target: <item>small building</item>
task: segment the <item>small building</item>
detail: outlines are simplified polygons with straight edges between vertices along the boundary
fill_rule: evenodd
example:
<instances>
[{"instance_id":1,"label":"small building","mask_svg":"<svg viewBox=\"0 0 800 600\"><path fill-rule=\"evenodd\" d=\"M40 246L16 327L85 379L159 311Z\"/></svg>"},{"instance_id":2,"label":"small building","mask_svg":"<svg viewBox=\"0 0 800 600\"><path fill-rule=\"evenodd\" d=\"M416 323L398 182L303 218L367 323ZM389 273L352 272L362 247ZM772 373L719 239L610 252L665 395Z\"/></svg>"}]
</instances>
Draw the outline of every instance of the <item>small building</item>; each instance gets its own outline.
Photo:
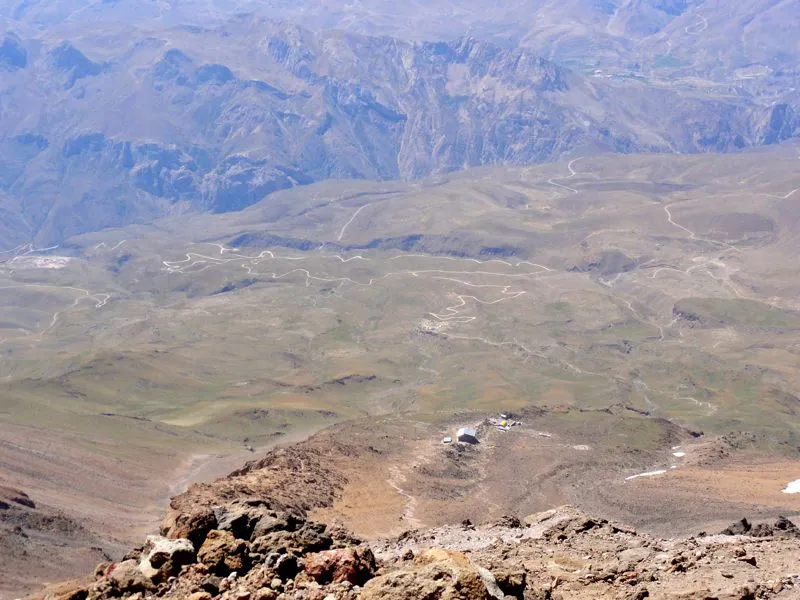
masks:
<instances>
[{"instance_id":1,"label":"small building","mask_svg":"<svg viewBox=\"0 0 800 600\"><path fill-rule=\"evenodd\" d=\"M448 436L447 436L442 439L442 444L452 444L453 440L452 437Z\"/></svg>"},{"instance_id":2,"label":"small building","mask_svg":"<svg viewBox=\"0 0 800 600\"><path fill-rule=\"evenodd\" d=\"M470 427L463 427L458 430L456 438L457 442L461 443L476 444L478 443L477 435L475 429Z\"/></svg>"}]
</instances>

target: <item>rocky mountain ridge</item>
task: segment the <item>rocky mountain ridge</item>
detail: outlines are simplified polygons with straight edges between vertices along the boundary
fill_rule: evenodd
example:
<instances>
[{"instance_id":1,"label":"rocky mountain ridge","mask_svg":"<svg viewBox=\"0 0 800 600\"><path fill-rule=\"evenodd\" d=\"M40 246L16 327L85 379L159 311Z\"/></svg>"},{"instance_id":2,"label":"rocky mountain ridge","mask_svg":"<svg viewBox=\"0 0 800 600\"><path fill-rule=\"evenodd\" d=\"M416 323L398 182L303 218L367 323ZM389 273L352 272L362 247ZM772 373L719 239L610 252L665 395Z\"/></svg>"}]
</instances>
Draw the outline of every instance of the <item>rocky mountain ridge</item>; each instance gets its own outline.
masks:
<instances>
[{"instance_id":1,"label":"rocky mountain ridge","mask_svg":"<svg viewBox=\"0 0 800 600\"><path fill-rule=\"evenodd\" d=\"M800 574L796 573L800 532L788 518L754 528L744 520L721 534L663 541L626 526L590 517L573 507L561 507L524 518L506 517L477 527L468 521L426 530L412 530L392 538L363 542L339 525L314 522L308 511L332 501L344 483L321 455L303 448L279 449L212 484L195 486L174 500L161 528L161 536L149 536L145 544L127 554L120 562L100 564L92 577L46 588L37 598L75 600L166 598L201 600L317 600L426 598L431 599L542 599L635 598L748 600L759 598L792 599L800 588Z\"/></svg>"}]
</instances>

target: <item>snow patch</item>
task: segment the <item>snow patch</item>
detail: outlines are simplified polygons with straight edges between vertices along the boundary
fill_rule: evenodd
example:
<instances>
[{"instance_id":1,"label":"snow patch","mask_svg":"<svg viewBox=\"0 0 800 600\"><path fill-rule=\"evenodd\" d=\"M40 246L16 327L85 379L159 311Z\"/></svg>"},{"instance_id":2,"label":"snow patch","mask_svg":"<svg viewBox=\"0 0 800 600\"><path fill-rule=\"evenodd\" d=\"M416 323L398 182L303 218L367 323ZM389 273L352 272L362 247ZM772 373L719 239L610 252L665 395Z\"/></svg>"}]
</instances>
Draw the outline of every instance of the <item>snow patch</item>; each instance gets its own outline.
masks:
<instances>
[{"instance_id":1,"label":"snow patch","mask_svg":"<svg viewBox=\"0 0 800 600\"><path fill-rule=\"evenodd\" d=\"M673 452L673 456L678 458L682 458L686 456L686 454L687 453L683 452L678 451L680 452Z\"/></svg>"},{"instance_id":2,"label":"snow patch","mask_svg":"<svg viewBox=\"0 0 800 600\"><path fill-rule=\"evenodd\" d=\"M633 475L628 477L624 480L628 481L643 477L648 477L662 475L668 472L667 470L659 470Z\"/></svg>"},{"instance_id":3,"label":"snow patch","mask_svg":"<svg viewBox=\"0 0 800 600\"><path fill-rule=\"evenodd\" d=\"M800 479L798 479L789 483L783 491L783 493L788 494L800 494Z\"/></svg>"}]
</instances>

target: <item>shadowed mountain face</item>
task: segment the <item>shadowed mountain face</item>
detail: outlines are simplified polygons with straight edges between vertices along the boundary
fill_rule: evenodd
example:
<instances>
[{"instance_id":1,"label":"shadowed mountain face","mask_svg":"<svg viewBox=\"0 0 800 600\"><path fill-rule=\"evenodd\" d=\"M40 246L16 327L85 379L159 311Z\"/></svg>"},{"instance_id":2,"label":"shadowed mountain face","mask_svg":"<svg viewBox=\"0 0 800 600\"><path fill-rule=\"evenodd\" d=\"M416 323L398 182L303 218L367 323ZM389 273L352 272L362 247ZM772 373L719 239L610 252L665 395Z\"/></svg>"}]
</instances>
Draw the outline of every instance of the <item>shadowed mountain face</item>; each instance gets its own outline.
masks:
<instances>
[{"instance_id":1,"label":"shadowed mountain face","mask_svg":"<svg viewBox=\"0 0 800 600\"><path fill-rule=\"evenodd\" d=\"M534 1L482 12L474 1L455 8L443 2L418 7L421 15L454 15L447 25L411 31L413 3L392 8L374 0L354 8L334 3L314 13L314 3L272 6L270 15L371 33L391 33L401 37L373 37L338 31L315 32L255 15L232 16L237 10L266 8L241 2L176 1L154 8L138 1L84 4L29 1L0 3L0 15L7 17L0 38L0 210L9 216L0 228L0 248L30 241L50 245L77 233L140 222L180 211L237 211L280 189L327 179L414 179L473 166L530 164L598 150L681 152L729 151L792 139L800 129L800 113L786 86L795 79L792 62L773 53L765 65L748 62L756 51L719 53L706 21L716 14L715 26L760 32L766 14L792 19L793 8L767 9L754 1L731 11L683 0L653 0L624 3L574 0L557 9L571 18L550 14L555 9ZM503 42L505 47L467 37L448 43L402 41L430 34L444 40L470 28L483 37ZM516 49L494 35L527 9L537 16L535 27L526 19L510 30ZM677 55L692 44L707 43L691 65ZM788 51L794 42L779 34L774 43ZM569 70L540 57L544 54L579 70ZM714 81L737 76L737 85Z\"/></svg>"}]
</instances>

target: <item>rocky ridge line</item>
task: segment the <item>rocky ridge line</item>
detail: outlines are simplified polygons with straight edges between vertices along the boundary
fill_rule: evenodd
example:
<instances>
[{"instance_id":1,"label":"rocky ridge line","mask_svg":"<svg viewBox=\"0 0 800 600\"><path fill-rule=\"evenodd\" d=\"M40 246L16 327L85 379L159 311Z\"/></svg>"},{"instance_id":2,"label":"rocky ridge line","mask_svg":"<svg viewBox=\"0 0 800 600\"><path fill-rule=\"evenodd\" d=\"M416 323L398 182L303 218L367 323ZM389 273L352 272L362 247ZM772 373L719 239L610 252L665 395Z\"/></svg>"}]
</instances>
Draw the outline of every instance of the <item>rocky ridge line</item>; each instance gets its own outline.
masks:
<instances>
[{"instance_id":1,"label":"rocky ridge line","mask_svg":"<svg viewBox=\"0 0 800 600\"><path fill-rule=\"evenodd\" d=\"M120 562L99 564L93 576L47 588L35 597L50 600L153 600L157 599L226 600L484 599L521 600L696 598L725 600L790 599L800 595L800 529L783 517L773 525L755 525L743 519L721 533L668 541L641 534L630 527L591 517L568 505L523 519L508 517L476 527L469 522L406 532L397 537L364 542L339 525L315 522L307 516L313 508L331 505L346 482L321 449L296 447L276 450L213 484L195 485L173 500L158 536L149 536L143 546L128 553ZM335 452L346 457L351 448L341 444Z\"/></svg>"}]
</instances>

